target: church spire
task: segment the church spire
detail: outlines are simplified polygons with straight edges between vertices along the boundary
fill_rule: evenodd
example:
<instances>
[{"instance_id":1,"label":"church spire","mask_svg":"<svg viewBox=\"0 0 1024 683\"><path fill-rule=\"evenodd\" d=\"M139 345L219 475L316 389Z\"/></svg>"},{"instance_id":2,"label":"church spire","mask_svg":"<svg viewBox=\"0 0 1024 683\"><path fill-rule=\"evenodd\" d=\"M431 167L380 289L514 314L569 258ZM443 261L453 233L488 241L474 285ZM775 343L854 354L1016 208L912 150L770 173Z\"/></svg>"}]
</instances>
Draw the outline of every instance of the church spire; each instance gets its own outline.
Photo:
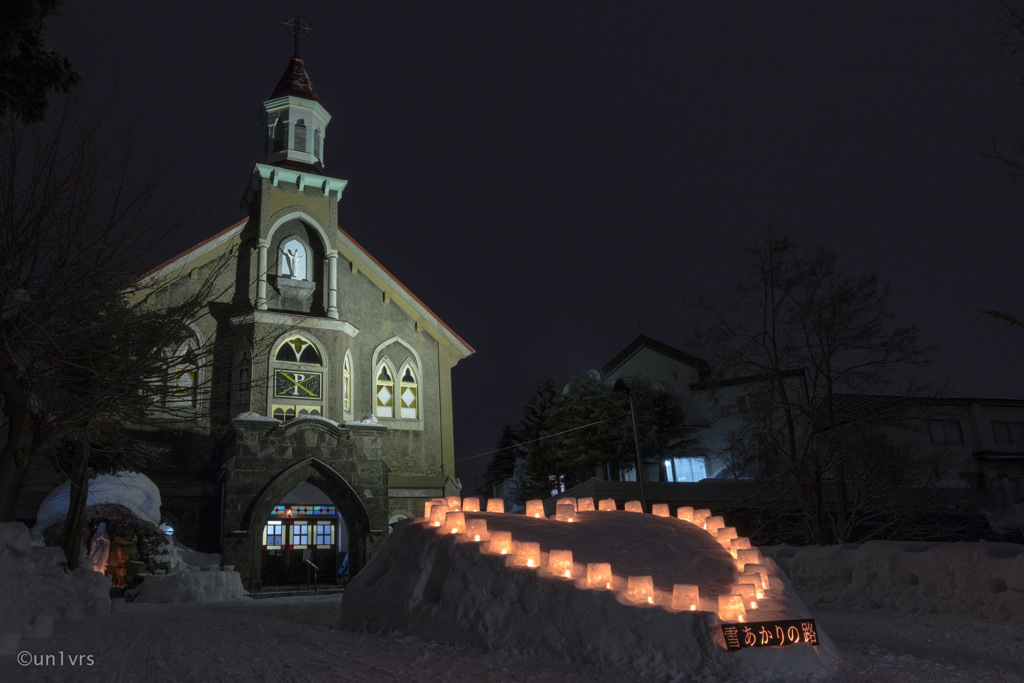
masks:
<instances>
[{"instance_id":1,"label":"church spire","mask_svg":"<svg viewBox=\"0 0 1024 683\"><path fill-rule=\"evenodd\" d=\"M301 19L299 15L295 15L294 19L282 24L294 38L295 53L269 99L262 104L260 119L266 133L265 142L265 163L296 168L310 167L317 172L323 172L325 131L331 117L322 105L305 68L304 62L298 54L301 35L314 32Z\"/></svg>"}]
</instances>

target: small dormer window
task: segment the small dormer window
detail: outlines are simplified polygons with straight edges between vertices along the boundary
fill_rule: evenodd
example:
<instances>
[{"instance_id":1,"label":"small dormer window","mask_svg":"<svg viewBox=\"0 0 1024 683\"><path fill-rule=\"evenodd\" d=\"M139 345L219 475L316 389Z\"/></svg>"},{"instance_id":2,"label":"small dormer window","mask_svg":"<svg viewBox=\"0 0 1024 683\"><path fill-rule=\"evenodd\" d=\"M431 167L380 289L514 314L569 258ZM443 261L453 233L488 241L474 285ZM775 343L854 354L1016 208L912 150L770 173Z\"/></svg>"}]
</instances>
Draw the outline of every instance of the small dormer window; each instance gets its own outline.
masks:
<instances>
[{"instance_id":1,"label":"small dormer window","mask_svg":"<svg viewBox=\"0 0 1024 683\"><path fill-rule=\"evenodd\" d=\"M305 120L300 118L297 121L295 125L294 136L294 149L297 151L305 152L307 149Z\"/></svg>"},{"instance_id":2,"label":"small dormer window","mask_svg":"<svg viewBox=\"0 0 1024 683\"><path fill-rule=\"evenodd\" d=\"M314 128L313 145L313 154L314 158L319 159L320 157L320 132L319 128Z\"/></svg>"}]
</instances>

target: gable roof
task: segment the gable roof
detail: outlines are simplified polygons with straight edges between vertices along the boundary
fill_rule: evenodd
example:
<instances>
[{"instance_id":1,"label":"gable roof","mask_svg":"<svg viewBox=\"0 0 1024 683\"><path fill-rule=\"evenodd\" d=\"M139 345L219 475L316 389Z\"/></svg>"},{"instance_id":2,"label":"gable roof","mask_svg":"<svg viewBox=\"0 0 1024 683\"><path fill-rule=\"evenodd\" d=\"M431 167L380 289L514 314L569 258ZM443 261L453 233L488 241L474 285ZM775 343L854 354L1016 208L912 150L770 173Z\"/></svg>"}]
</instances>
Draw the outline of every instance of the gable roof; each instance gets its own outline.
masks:
<instances>
[{"instance_id":1,"label":"gable roof","mask_svg":"<svg viewBox=\"0 0 1024 683\"><path fill-rule=\"evenodd\" d=\"M698 376L702 378L708 374L710 367L707 362L703 360L640 333L637 338L626 347L600 370L602 377L606 377L617 370L643 348L647 348L694 368L698 370Z\"/></svg>"},{"instance_id":2,"label":"gable roof","mask_svg":"<svg viewBox=\"0 0 1024 683\"><path fill-rule=\"evenodd\" d=\"M362 261L357 267L369 273L373 273L386 285L395 290L396 294L404 299L411 309L437 329L464 358L474 354L475 350L470 346L374 257L339 226L337 226L338 236L343 246L348 247L347 252ZM237 236L246 226L248 219L244 219L203 241L146 273L138 279L144 285L146 280L153 281L177 271L181 273L185 271L185 266L191 263L201 265L214 256L219 248L227 248L231 239Z\"/></svg>"}]
</instances>

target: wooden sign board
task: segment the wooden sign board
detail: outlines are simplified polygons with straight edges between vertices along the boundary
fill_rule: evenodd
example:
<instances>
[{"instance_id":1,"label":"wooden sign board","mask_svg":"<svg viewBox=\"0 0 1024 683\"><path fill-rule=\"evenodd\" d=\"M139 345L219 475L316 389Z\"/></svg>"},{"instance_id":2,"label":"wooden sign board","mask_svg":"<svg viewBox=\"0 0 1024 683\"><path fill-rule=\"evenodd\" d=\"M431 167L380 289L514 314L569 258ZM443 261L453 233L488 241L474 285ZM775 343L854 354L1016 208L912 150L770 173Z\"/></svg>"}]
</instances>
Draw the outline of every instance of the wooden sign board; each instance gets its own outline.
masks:
<instances>
[{"instance_id":1,"label":"wooden sign board","mask_svg":"<svg viewBox=\"0 0 1024 683\"><path fill-rule=\"evenodd\" d=\"M727 649L731 651L752 647L787 646L802 643L808 643L814 646L819 645L815 622L811 619L770 621L727 624L721 626Z\"/></svg>"}]
</instances>

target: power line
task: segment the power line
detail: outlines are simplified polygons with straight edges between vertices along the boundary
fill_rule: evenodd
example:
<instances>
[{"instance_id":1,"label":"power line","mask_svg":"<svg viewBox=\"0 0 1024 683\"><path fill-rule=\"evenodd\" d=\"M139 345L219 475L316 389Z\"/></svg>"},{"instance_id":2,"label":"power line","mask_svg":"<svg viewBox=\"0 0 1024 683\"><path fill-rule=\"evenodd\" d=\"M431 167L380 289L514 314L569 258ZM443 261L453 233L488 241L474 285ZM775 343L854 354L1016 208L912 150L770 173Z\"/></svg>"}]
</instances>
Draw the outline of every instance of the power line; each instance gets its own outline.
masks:
<instances>
[{"instance_id":1,"label":"power line","mask_svg":"<svg viewBox=\"0 0 1024 683\"><path fill-rule=\"evenodd\" d=\"M526 442L484 453L456 460L455 462L460 462L488 455L518 447L556 436L588 427L607 421L607 419L597 421L578 427L570 429Z\"/></svg>"}]
</instances>

